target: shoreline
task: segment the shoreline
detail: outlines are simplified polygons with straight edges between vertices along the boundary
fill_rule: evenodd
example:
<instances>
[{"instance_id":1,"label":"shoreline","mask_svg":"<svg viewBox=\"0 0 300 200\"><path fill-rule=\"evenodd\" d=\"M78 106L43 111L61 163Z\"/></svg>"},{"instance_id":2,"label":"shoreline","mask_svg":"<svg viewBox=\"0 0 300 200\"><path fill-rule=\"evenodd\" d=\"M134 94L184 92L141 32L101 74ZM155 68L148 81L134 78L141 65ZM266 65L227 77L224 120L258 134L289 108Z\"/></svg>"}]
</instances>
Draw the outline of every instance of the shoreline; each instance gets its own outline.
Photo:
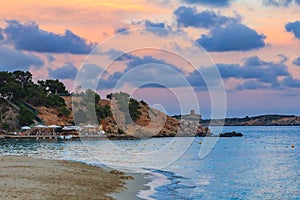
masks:
<instances>
[{"instance_id":1,"label":"shoreline","mask_svg":"<svg viewBox=\"0 0 300 200\"><path fill-rule=\"evenodd\" d=\"M151 179L147 178L147 175L143 173L125 173L132 177L134 178L126 181L125 188L124 188L119 191L111 193L108 195L110 196L117 200L123 200L127 199L134 200L144 200L144 198L140 197L140 195L141 191L145 191L150 189L150 187L146 185L151 182Z\"/></svg>"},{"instance_id":2,"label":"shoreline","mask_svg":"<svg viewBox=\"0 0 300 200\"><path fill-rule=\"evenodd\" d=\"M134 178L120 171L113 170L109 171L103 168L79 162L60 160L55 160L35 158L24 156L0 156L0 198L3 199L112 199L113 194L118 194L122 195L126 190L126 182Z\"/></svg>"}]
</instances>

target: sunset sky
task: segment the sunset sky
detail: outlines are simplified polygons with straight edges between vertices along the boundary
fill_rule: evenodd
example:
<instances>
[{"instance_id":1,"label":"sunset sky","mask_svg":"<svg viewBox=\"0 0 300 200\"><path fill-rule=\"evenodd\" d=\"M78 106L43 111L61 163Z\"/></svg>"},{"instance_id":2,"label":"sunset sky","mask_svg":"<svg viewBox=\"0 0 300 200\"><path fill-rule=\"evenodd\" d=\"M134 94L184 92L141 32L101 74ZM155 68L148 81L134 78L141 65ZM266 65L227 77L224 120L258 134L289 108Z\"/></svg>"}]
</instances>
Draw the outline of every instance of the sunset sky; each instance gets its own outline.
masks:
<instances>
[{"instance_id":1,"label":"sunset sky","mask_svg":"<svg viewBox=\"0 0 300 200\"><path fill-rule=\"evenodd\" d=\"M178 1L164 0L84 0L62 1L12 0L1 5L0 10L0 71L29 70L34 76L34 80L50 78L59 79L65 83L70 91L77 90L76 76L80 70L88 80L96 83L96 88L102 97L113 89L120 78L129 79L122 87L134 92L135 98L144 99L154 106L171 114L186 112L194 106L180 108L181 102L176 101L177 93L183 94L187 86L178 82L178 73L188 81L199 101L199 110L204 118L209 118L211 112L210 93L203 85L205 79L200 74L196 75L197 69L209 74L214 65L219 72L226 90L226 112L228 117L265 114L291 114L300 115L300 42L300 0L182 0ZM181 36L194 40L208 52L199 56L191 45L184 40L180 40ZM94 63L89 53L97 46L101 59ZM200 66L192 66L193 62L185 58L201 59ZM143 79L155 84L141 85ZM112 58L116 58L113 63L107 64ZM188 105L188 98L182 102ZM160 84L163 79L167 85ZM99 83L99 74L103 75ZM169 30L164 33L161 28ZM171 52L182 52L172 55ZM162 50L167 48L170 52ZM137 67L145 64L143 68Z\"/></svg>"}]
</instances>

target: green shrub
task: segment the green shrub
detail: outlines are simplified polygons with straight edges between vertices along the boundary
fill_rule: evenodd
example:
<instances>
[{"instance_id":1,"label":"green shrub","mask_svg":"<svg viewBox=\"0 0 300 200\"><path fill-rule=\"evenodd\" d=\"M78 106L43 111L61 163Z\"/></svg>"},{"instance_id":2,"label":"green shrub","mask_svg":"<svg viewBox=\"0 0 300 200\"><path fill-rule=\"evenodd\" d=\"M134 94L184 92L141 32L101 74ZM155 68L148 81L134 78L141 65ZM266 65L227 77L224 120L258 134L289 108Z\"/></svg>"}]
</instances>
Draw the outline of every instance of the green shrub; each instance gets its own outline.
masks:
<instances>
[{"instance_id":1,"label":"green shrub","mask_svg":"<svg viewBox=\"0 0 300 200\"><path fill-rule=\"evenodd\" d=\"M67 107L63 106L65 107L61 107L60 106L59 111L62 115L66 116L70 115L71 112Z\"/></svg>"},{"instance_id":2,"label":"green shrub","mask_svg":"<svg viewBox=\"0 0 300 200\"><path fill-rule=\"evenodd\" d=\"M136 121L136 120L140 118L141 112L139 111L140 107L140 105L138 101L136 99L130 98L129 105L129 113L131 118L135 123Z\"/></svg>"},{"instance_id":3,"label":"green shrub","mask_svg":"<svg viewBox=\"0 0 300 200\"><path fill-rule=\"evenodd\" d=\"M9 130L10 126L9 125L7 122L4 122L1 124L2 128L2 129L7 130Z\"/></svg>"}]
</instances>

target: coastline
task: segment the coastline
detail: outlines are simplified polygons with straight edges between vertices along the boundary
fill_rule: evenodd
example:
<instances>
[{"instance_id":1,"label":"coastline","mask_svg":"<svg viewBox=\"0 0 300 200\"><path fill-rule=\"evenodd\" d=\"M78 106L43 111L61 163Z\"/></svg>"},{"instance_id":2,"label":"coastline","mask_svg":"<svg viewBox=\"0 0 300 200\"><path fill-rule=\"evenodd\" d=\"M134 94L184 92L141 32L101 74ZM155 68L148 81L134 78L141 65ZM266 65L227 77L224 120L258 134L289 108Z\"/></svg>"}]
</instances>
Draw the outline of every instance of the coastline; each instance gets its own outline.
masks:
<instances>
[{"instance_id":1,"label":"coastline","mask_svg":"<svg viewBox=\"0 0 300 200\"><path fill-rule=\"evenodd\" d=\"M113 199L110 194L117 193L121 194L126 190L125 181L132 179L132 177L115 170L108 171L98 167L78 162L59 160L51 160L35 158L23 156L0 156L0 198L3 199Z\"/></svg>"},{"instance_id":2,"label":"coastline","mask_svg":"<svg viewBox=\"0 0 300 200\"><path fill-rule=\"evenodd\" d=\"M146 177L148 176L147 175L143 173L126 173L130 176L134 178L124 181L126 182L125 187L120 190L116 192L110 193L109 196L110 196L117 200L123 200L127 199L134 200L141 200L145 199L141 193L141 191L145 191L150 189L151 188L147 185L151 182L151 179Z\"/></svg>"}]
</instances>

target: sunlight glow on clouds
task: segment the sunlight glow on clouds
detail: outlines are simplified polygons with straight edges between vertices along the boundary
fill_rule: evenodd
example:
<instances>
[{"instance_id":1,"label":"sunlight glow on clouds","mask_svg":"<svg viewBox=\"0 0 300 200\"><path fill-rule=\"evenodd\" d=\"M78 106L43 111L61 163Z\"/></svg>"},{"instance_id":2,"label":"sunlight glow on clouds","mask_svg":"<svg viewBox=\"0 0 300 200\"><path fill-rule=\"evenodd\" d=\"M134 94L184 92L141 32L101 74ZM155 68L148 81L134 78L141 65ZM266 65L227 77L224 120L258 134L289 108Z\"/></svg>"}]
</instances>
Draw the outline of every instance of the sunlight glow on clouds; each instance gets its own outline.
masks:
<instances>
[{"instance_id":1,"label":"sunlight glow on clouds","mask_svg":"<svg viewBox=\"0 0 300 200\"><path fill-rule=\"evenodd\" d=\"M67 79L74 80L76 76L78 71L76 67L75 67L73 63L66 63L66 64L53 70L54 69L48 68L49 74L50 77L56 79Z\"/></svg>"},{"instance_id":2,"label":"sunlight glow on clouds","mask_svg":"<svg viewBox=\"0 0 300 200\"><path fill-rule=\"evenodd\" d=\"M213 28L208 35L202 35L197 41L208 51L216 51L220 52L225 51L246 51L261 48L265 46L264 40L266 37L265 35L257 33L256 31L242 24L237 23L233 23L223 27Z\"/></svg>"},{"instance_id":3,"label":"sunlight glow on clouds","mask_svg":"<svg viewBox=\"0 0 300 200\"><path fill-rule=\"evenodd\" d=\"M291 22L287 24L286 23L285 29L286 27L286 31L291 32L293 33L296 38L300 39L300 21L294 21L296 22Z\"/></svg>"},{"instance_id":4,"label":"sunlight glow on clouds","mask_svg":"<svg viewBox=\"0 0 300 200\"><path fill-rule=\"evenodd\" d=\"M63 53L84 54L88 54L92 49L94 45L86 42L86 40L76 35L67 29L63 35L52 33L47 31L41 30L37 24L33 22L29 23L23 24L15 20L7 20L7 26L4 30L8 38L8 42L12 43L17 49L31 51L39 52L56 53Z\"/></svg>"},{"instance_id":5,"label":"sunlight glow on clouds","mask_svg":"<svg viewBox=\"0 0 300 200\"><path fill-rule=\"evenodd\" d=\"M181 6L174 11L174 13L177 19L178 24L184 26L182 27L187 27L206 28L219 27L226 24L239 22L240 20L239 18L235 17L228 17L220 15L220 13L216 13L213 11L206 10L198 13L195 7L189 7Z\"/></svg>"},{"instance_id":6,"label":"sunlight glow on clouds","mask_svg":"<svg viewBox=\"0 0 300 200\"><path fill-rule=\"evenodd\" d=\"M209 6L222 7L226 7L230 5L230 1L233 1L231 0L183 0L184 2L192 4L206 5Z\"/></svg>"},{"instance_id":7,"label":"sunlight glow on clouds","mask_svg":"<svg viewBox=\"0 0 300 200\"><path fill-rule=\"evenodd\" d=\"M44 65L44 61L42 60L38 57L32 54L26 53L21 52L13 49L2 46L0 46L0 71L5 71L24 70L28 70L32 67L36 69L40 68Z\"/></svg>"},{"instance_id":8,"label":"sunlight glow on clouds","mask_svg":"<svg viewBox=\"0 0 300 200\"><path fill-rule=\"evenodd\" d=\"M81 68L81 76L90 80L85 86L96 85L100 88L109 89L125 74L140 65L153 63L157 66L151 66L134 81L130 84L137 85L142 75L154 80L162 78L166 80L175 87L182 87L176 81L175 75L160 65L167 65L176 72L182 73L189 82L200 93L207 90L205 82L198 73L181 62L164 54L154 53L146 50L138 54L127 53L120 57L109 71L105 71L101 63L88 63L81 66L83 59L94 47L117 33L121 34L129 43L148 46L152 44L162 44L164 40L172 40L172 36L164 28L186 34L203 46L217 62L217 66L228 90L229 99L235 102L236 107L229 107L237 113L238 108L243 107L239 100L244 101L249 100L242 97L252 95L256 99L255 92L260 94L256 96L263 105L277 97L280 101L295 102L300 99L300 74L299 70L300 62L300 51L298 51L300 44L300 18L298 14L300 6L300 0L259 0L255 1L245 0L241 1L233 0L180 0L176 1L166 0L131 0L127 1L119 0L105 1L83 0L65 1L55 0L42 2L35 0L28 0L20 1L12 0L2 5L0 9L0 71L29 70L38 77L47 78L58 78L71 85ZM109 59L123 51L122 42L118 41L101 53ZM191 47L174 39L172 48L182 52L182 55L193 52ZM137 28L147 28L142 34L152 41L144 41L131 34L130 30ZM149 84L139 91L157 91L161 89L159 85ZM300 109L289 107L287 112L300 114ZM283 103L277 102L271 105L275 111L279 109ZM101 74L105 77L102 83L95 83ZM210 66L204 65L203 71L209 74ZM255 104L248 102L251 109L256 110ZM278 61L278 54L285 55L284 59ZM162 28L159 31L152 28Z\"/></svg>"}]
</instances>

